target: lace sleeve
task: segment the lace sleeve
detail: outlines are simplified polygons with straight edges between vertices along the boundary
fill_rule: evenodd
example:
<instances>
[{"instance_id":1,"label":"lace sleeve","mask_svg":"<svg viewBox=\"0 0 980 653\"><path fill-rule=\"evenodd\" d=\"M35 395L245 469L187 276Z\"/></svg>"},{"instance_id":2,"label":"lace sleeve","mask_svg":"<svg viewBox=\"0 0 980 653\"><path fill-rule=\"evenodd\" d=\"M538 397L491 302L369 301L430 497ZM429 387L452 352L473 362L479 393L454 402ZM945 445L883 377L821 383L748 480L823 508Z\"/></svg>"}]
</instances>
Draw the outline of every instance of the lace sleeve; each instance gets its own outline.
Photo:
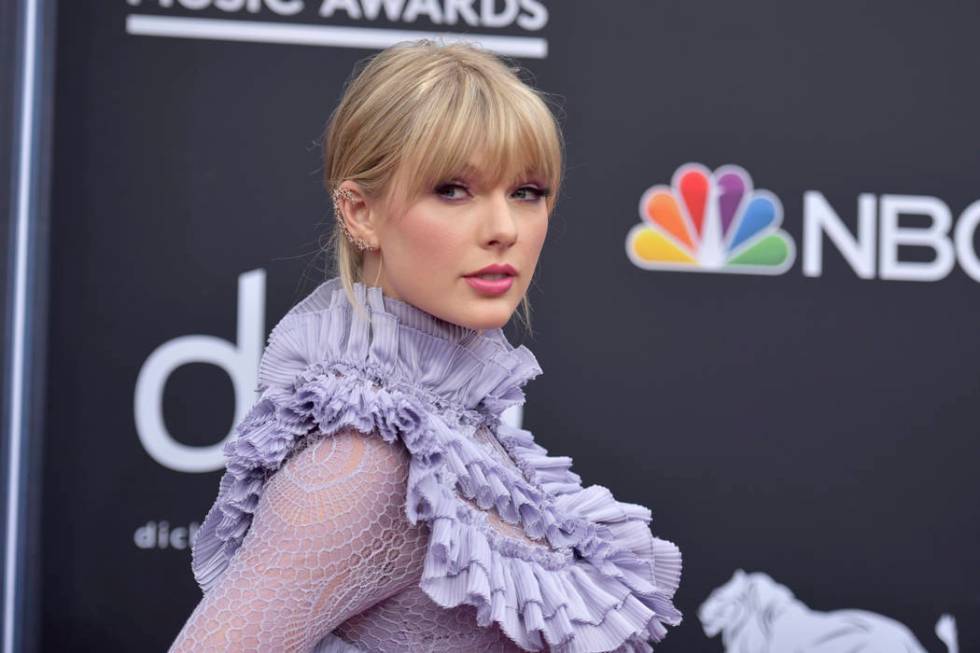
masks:
<instances>
[{"instance_id":1,"label":"lace sleeve","mask_svg":"<svg viewBox=\"0 0 980 653\"><path fill-rule=\"evenodd\" d=\"M318 440L293 455L267 482L247 535L220 580L199 602L170 649L171 653L186 651L309 651L340 623L419 579L426 537L422 526L412 526L403 514L410 455L401 443L388 444L379 437L348 430Z\"/></svg>"}]
</instances>

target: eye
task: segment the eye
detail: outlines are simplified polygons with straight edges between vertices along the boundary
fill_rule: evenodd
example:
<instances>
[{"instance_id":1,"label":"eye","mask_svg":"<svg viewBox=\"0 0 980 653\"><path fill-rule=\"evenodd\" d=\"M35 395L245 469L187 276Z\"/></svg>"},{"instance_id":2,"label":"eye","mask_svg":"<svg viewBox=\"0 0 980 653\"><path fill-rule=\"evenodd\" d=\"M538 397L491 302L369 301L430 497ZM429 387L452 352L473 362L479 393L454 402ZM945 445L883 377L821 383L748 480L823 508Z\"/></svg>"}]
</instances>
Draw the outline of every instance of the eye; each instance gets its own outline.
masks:
<instances>
[{"instance_id":1,"label":"eye","mask_svg":"<svg viewBox=\"0 0 980 653\"><path fill-rule=\"evenodd\" d=\"M455 200L462 199L467 190L466 187L461 184L453 182L442 184L435 188L435 193L440 196L446 199ZM464 194L458 194L457 191L459 191Z\"/></svg>"},{"instance_id":2,"label":"eye","mask_svg":"<svg viewBox=\"0 0 980 653\"><path fill-rule=\"evenodd\" d=\"M513 194L519 199L530 201L537 201L549 195L551 190L547 188L541 188L531 185L527 185L519 188Z\"/></svg>"}]
</instances>

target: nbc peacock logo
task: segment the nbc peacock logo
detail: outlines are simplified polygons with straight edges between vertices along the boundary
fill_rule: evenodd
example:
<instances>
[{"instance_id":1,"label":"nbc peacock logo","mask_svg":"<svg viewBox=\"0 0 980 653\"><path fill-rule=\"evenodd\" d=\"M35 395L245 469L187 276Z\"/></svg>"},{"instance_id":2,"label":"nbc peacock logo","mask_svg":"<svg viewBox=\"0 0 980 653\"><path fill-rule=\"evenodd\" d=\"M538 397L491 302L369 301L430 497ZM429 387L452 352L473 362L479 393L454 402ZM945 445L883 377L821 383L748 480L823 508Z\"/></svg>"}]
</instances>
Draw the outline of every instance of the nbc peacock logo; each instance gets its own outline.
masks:
<instances>
[{"instance_id":1,"label":"nbc peacock logo","mask_svg":"<svg viewBox=\"0 0 980 653\"><path fill-rule=\"evenodd\" d=\"M639 212L642 222L631 229L626 237L626 253L637 267L650 270L734 273L773 275L782 274L792 266L796 256L794 240L781 228L783 213L780 199L767 190L755 190L749 173L737 165L725 165L712 172L702 164L690 163L677 168L670 186L655 185L643 194L639 204Z\"/></svg>"}]
</instances>

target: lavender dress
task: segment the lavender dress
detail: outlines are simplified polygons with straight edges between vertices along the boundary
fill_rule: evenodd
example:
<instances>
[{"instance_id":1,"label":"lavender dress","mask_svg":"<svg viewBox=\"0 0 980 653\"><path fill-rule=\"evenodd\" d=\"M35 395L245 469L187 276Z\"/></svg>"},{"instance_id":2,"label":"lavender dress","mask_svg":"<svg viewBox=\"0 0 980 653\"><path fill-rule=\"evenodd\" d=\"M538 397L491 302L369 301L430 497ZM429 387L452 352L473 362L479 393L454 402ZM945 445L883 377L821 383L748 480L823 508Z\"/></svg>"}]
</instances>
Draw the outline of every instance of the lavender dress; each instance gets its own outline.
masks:
<instances>
[{"instance_id":1,"label":"lavender dress","mask_svg":"<svg viewBox=\"0 0 980 653\"><path fill-rule=\"evenodd\" d=\"M682 572L678 547L651 534L649 509L618 501L602 485L583 486L568 457L549 456L528 431L512 427L499 418L507 407L524 403L523 386L542 371L528 348L511 346L500 329L479 332L444 321L411 305L382 295L380 288L355 284L355 294L368 309L366 320L351 307L338 277L325 282L288 312L272 332L259 369L258 399L225 448L227 470L192 547L193 572L204 594L170 651L251 650L329 653L431 651L649 652L682 617L671 602Z\"/></svg>"}]
</instances>

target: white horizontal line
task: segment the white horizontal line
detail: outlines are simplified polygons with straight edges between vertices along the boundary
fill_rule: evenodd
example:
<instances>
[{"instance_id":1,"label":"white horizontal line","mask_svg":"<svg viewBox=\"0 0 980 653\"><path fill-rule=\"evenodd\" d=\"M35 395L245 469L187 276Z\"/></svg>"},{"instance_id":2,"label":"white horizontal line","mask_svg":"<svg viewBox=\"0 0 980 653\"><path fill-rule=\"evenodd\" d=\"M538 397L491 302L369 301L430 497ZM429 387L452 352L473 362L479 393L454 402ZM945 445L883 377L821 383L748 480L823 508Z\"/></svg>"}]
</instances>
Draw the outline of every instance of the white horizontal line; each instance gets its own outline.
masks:
<instances>
[{"instance_id":1,"label":"white horizontal line","mask_svg":"<svg viewBox=\"0 0 980 653\"><path fill-rule=\"evenodd\" d=\"M130 14L126 20L126 32L135 35L273 43L377 49L382 49L401 41L427 39L446 42L463 41L473 42L501 55L530 58L543 58L547 56L548 43L546 39L537 37L472 34L453 32L399 30L395 29L299 24L259 21Z\"/></svg>"}]
</instances>

